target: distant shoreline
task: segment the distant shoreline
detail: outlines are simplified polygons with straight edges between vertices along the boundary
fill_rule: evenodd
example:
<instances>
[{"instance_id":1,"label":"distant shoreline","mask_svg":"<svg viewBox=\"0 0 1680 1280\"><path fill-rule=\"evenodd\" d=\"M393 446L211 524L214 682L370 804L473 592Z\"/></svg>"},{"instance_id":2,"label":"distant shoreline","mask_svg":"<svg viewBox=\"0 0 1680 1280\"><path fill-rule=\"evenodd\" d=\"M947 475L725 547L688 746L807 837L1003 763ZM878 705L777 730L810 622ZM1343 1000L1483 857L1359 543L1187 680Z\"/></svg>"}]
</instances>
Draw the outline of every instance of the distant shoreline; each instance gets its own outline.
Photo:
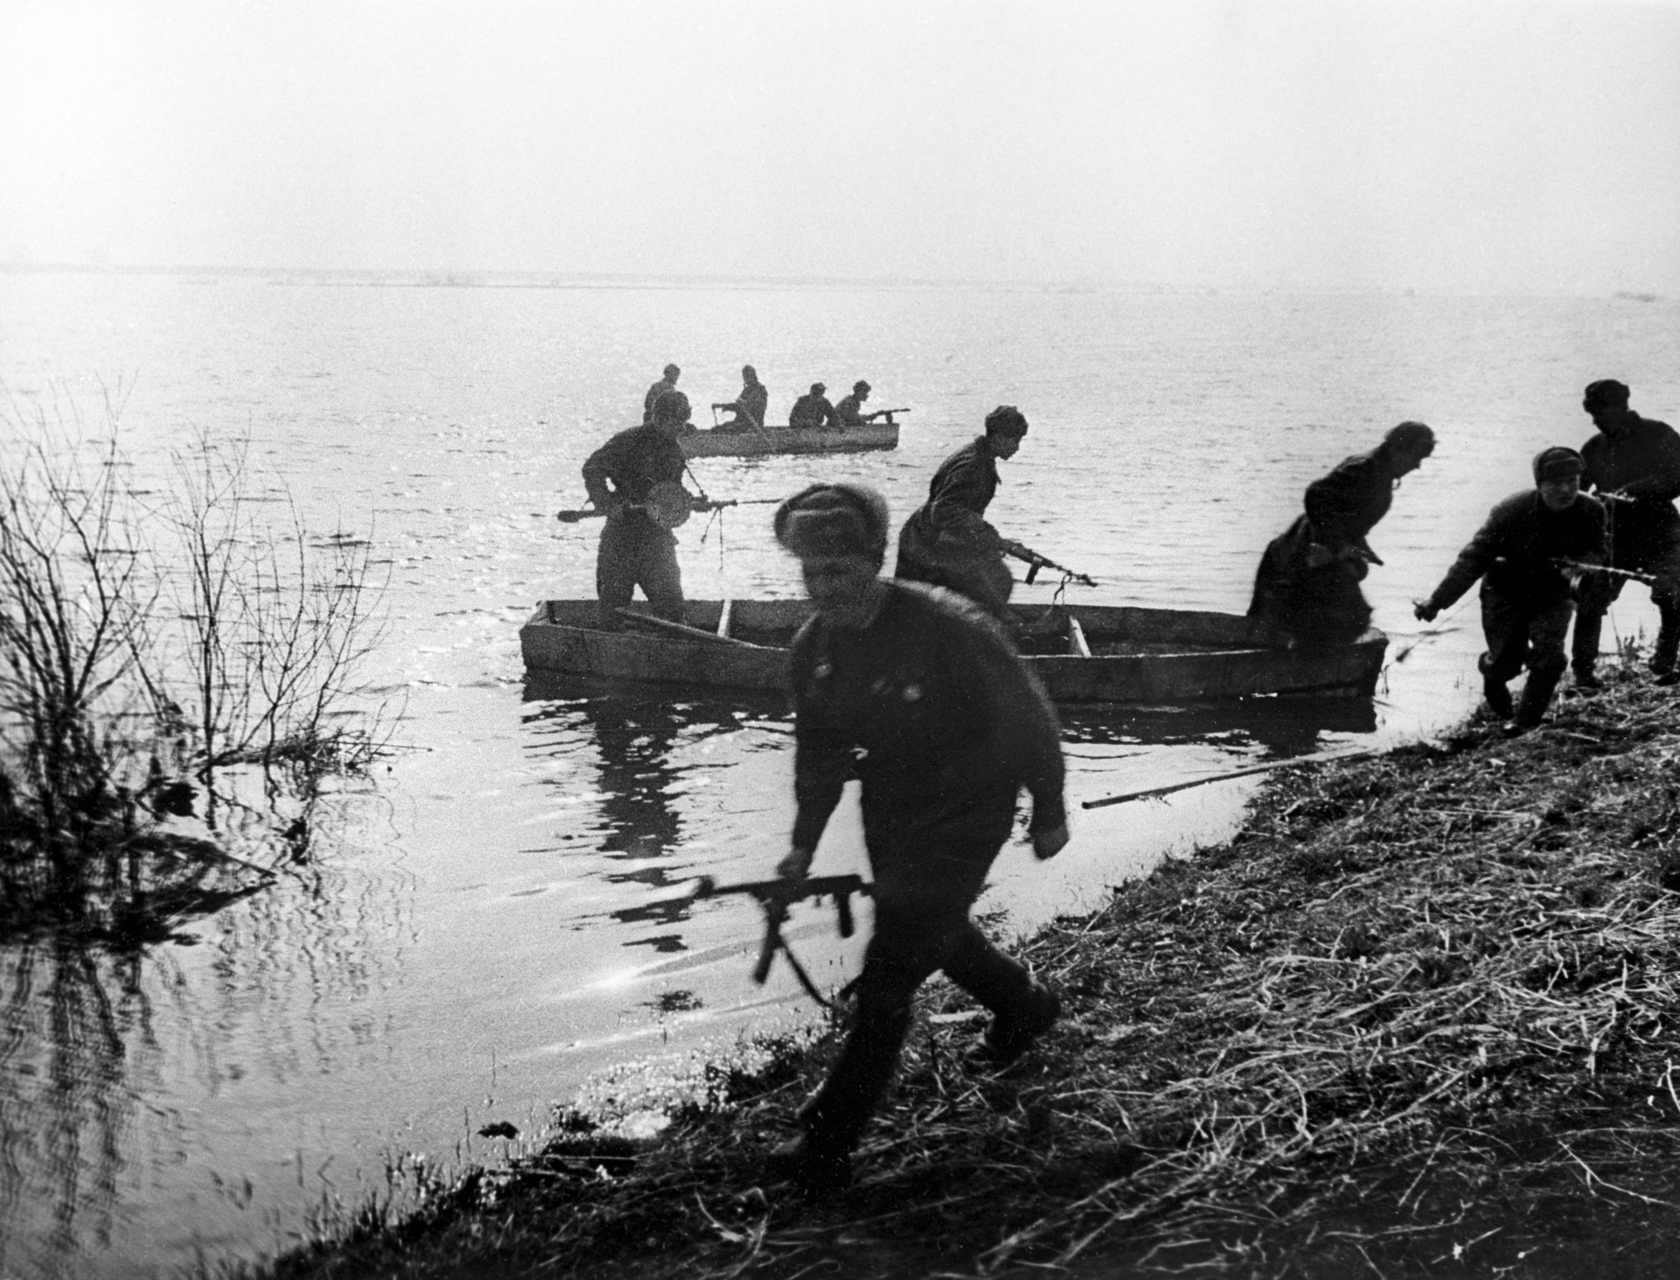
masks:
<instances>
[{"instance_id":1,"label":"distant shoreline","mask_svg":"<svg viewBox=\"0 0 1680 1280\"><path fill-rule=\"evenodd\" d=\"M1307 288L1260 285L1213 285L1067 280L968 280L912 278L689 276L523 271L196 266L128 264L24 263L0 263L0 275L82 275L198 277L265 279L272 283L322 287L692 291L697 290L783 291L788 290L996 291L1150 296L1311 297L1362 297L1404 299L1419 297L1526 297L1572 299L1590 298L1647 303L1672 300L1656 292L1620 290L1609 293L1466 294L1371 287Z\"/></svg>"}]
</instances>

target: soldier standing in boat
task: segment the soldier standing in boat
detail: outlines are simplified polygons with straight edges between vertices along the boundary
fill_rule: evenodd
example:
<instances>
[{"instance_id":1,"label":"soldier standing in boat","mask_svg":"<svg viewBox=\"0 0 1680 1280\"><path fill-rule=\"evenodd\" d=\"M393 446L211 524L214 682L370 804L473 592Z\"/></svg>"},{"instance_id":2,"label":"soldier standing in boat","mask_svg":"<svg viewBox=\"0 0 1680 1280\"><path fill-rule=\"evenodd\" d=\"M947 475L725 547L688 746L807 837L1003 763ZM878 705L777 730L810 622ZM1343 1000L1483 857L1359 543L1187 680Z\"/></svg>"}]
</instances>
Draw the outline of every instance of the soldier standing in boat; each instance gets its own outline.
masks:
<instances>
[{"instance_id":1,"label":"soldier standing in boat","mask_svg":"<svg viewBox=\"0 0 1680 1280\"><path fill-rule=\"evenodd\" d=\"M862 405L868 399L872 389L867 381L859 380L854 385L851 393L835 404L835 412L838 423L843 427L862 426L872 421L878 414L862 412Z\"/></svg>"},{"instance_id":2,"label":"soldier standing in boat","mask_svg":"<svg viewBox=\"0 0 1680 1280\"><path fill-rule=\"evenodd\" d=\"M1515 715L1514 730L1533 728L1542 720L1567 663L1564 646L1574 608L1573 579L1589 580L1604 575L1584 574L1558 562L1602 565L1608 556L1606 511L1599 501L1580 493L1580 479L1587 463L1571 448L1551 447L1538 454L1532 465L1535 486L1499 502L1429 598L1416 606L1415 617L1429 623L1458 600L1480 577L1482 625L1488 648L1478 661L1487 707L1503 721ZM1515 706L1506 685L1527 665L1529 671L1520 704Z\"/></svg>"},{"instance_id":3,"label":"soldier standing in boat","mask_svg":"<svg viewBox=\"0 0 1680 1280\"><path fill-rule=\"evenodd\" d=\"M1383 563L1365 539L1391 507L1394 488L1434 450L1432 429L1419 422L1404 422L1389 431L1377 449L1347 458L1305 490L1304 513L1267 546L1257 573L1248 615L1261 638L1310 645L1347 643L1368 626L1372 611L1359 586L1373 564Z\"/></svg>"},{"instance_id":4,"label":"soldier standing in boat","mask_svg":"<svg viewBox=\"0 0 1680 1280\"><path fill-rule=\"evenodd\" d=\"M798 398L790 412L789 426L798 429L836 429L839 425L834 406L827 400L825 383L812 383L809 393Z\"/></svg>"},{"instance_id":5,"label":"soldier standing in boat","mask_svg":"<svg viewBox=\"0 0 1680 1280\"><path fill-rule=\"evenodd\" d=\"M1586 387L1582 405L1599 430L1580 450L1585 464L1582 485L1605 498L1609 509L1609 564L1614 568L1652 573L1651 597L1659 612L1660 627L1649 665L1662 685L1677 682L1676 653L1680 646L1680 517L1672 503L1680 493L1680 436L1667 423L1643 418L1629 407L1630 389L1618 380L1600 380ZM1602 684L1594 672L1605 614L1626 580L1616 575L1596 574L1583 581L1572 649L1573 682L1584 689L1598 689Z\"/></svg>"},{"instance_id":6,"label":"soldier standing in boat","mask_svg":"<svg viewBox=\"0 0 1680 1280\"><path fill-rule=\"evenodd\" d=\"M583 465L582 473L591 504L607 513L598 548L596 579L600 626L615 631L623 626L618 610L630 604L635 586L641 587L654 613L675 622L683 621L685 604L673 533L655 521L643 506L657 484L681 483L687 467L676 437L687 423L690 411L686 395L667 389L652 406L652 421L617 433L593 453Z\"/></svg>"},{"instance_id":7,"label":"soldier standing in boat","mask_svg":"<svg viewBox=\"0 0 1680 1280\"><path fill-rule=\"evenodd\" d=\"M713 406L733 412L735 416L720 425L717 429L729 432L757 431L763 428L767 410L768 390L759 380L754 367L747 365L742 368L743 386L735 402Z\"/></svg>"},{"instance_id":8,"label":"soldier standing in boat","mask_svg":"<svg viewBox=\"0 0 1680 1280\"><path fill-rule=\"evenodd\" d=\"M888 535L887 505L874 491L851 485L816 485L788 500L776 512L777 539L797 556L815 613L793 641L791 671L796 713L795 818L790 851L776 870L792 882L806 877L820 836L849 778L860 780L864 831L873 877L874 929L856 985L856 1011L846 1043L821 1089L800 1114L803 1133L771 1155L771 1171L814 1189L835 1189L849 1181L851 1155L893 1071L910 1021L913 995L926 978L941 970L994 1014L974 1061L982 1069L999 1069L1020 1057L1060 1013L1060 998L984 937L968 916L992 862L1012 832L1019 791L1024 785L1034 801L1028 831L1038 858L1050 858L1068 842L1059 724L1051 703L995 623L969 602L950 593L879 577Z\"/></svg>"},{"instance_id":9,"label":"soldier standing in boat","mask_svg":"<svg viewBox=\"0 0 1680 1280\"><path fill-rule=\"evenodd\" d=\"M1029 427L1026 418L1014 405L995 408L986 418L984 433L948 457L930 481L927 501L908 518L900 533L894 577L947 587L978 603L1013 631L1017 625L1007 606L1015 580L1002 558L1017 545L1005 539L982 517L1000 484L996 461L1014 457Z\"/></svg>"},{"instance_id":10,"label":"soldier standing in boat","mask_svg":"<svg viewBox=\"0 0 1680 1280\"><path fill-rule=\"evenodd\" d=\"M674 390L681 372L680 368L674 364L669 364L664 367L662 378L650 386L644 398L644 424L652 422L654 417L654 408L661 395Z\"/></svg>"}]
</instances>

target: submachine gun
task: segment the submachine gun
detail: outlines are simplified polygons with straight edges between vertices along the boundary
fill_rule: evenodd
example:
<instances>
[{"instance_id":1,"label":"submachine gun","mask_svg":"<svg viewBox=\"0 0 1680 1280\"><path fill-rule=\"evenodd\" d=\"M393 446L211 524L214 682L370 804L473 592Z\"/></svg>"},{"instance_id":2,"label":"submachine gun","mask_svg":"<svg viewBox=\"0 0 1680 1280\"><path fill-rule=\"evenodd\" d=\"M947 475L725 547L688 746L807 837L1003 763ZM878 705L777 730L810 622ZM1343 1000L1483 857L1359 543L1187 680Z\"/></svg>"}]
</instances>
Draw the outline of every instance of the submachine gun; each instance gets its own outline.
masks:
<instances>
[{"instance_id":1,"label":"submachine gun","mask_svg":"<svg viewBox=\"0 0 1680 1280\"><path fill-rule=\"evenodd\" d=\"M874 887L856 874L811 876L796 880L779 877L766 880L720 885L709 876L699 877L690 895L692 900L740 893L754 898L764 907L766 923L765 935L752 974L754 982L761 985L766 981L777 951L784 954L807 993L820 1004L827 1006L829 1002L821 995L783 938L780 931L792 903L808 898L832 897L836 908L840 937L850 937L856 929L851 904L851 894L871 895Z\"/></svg>"},{"instance_id":2,"label":"submachine gun","mask_svg":"<svg viewBox=\"0 0 1680 1280\"><path fill-rule=\"evenodd\" d=\"M1094 587L1098 584L1088 575L1074 571L1048 558L1019 542L1009 541L1004 544L1003 551L1008 555L1026 562L1029 567L1024 579L1027 584L1033 584L1040 568L1046 568L1062 574L1065 581L1071 581L1085 586Z\"/></svg>"}]
</instances>

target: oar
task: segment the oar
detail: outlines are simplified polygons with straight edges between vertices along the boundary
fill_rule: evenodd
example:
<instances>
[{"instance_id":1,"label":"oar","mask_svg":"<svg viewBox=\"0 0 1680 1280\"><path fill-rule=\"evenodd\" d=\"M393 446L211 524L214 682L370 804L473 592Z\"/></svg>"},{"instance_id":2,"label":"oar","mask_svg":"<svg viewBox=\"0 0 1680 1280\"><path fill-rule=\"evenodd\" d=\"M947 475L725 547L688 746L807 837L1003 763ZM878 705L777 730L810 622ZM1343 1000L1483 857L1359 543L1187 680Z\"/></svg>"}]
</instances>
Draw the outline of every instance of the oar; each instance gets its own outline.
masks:
<instances>
[{"instance_id":1,"label":"oar","mask_svg":"<svg viewBox=\"0 0 1680 1280\"><path fill-rule=\"evenodd\" d=\"M753 644L737 638L698 628L627 608L619 608L615 611L620 615L664 630L709 642L761 651L770 651L772 647Z\"/></svg>"},{"instance_id":2,"label":"oar","mask_svg":"<svg viewBox=\"0 0 1680 1280\"><path fill-rule=\"evenodd\" d=\"M1133 800L1165 795L1209 783L1258 774L1292 766L1364 757L1380 753L1374 748L1361 748L1347 751L1329 752L1280 760L1202 777L1183 782L1129 792L1082 803L1081 808L1088 809L1109 806Z\"/></svg>"}]
</instances>

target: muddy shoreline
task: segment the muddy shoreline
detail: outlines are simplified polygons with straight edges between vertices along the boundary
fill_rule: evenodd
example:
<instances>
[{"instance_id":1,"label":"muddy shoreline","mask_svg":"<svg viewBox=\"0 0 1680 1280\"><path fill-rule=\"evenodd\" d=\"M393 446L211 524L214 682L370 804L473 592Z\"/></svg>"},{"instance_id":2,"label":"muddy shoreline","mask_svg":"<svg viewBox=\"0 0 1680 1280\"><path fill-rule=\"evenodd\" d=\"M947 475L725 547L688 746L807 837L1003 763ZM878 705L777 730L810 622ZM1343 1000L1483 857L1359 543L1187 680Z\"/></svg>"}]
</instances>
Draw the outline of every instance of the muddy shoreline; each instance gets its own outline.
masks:
<instances>
[{"instance_id":1,"label":"muddy shoreline","mask_svg":"<svg viewBox=\"0 0 1680 1280\"><path fill-rule=\"evenodd\" d=\"M1680 1079L1680 705L1629 657L1598 696L1563 698L1541 730L1511 739L1480 715L1444 740L1371 759L1279 770L1232 841L1164 864L1088 916L1055 920L1024 947L1028 960L1065 994L1065 1018L1023 1065L1000 1077L975 1076L962 1062L981 1025L954 987L928 983L893 1093L857 1157L855 1186L823 1201L762 1183L758 1161L784 1135L834 1047L830 1034L744 1046L737 1059L694 1064L664 1095L670 1123L652 1139L614 1125L634 1090L603 1087L539 1155L431 1188L421 1210L395 1222L373 1205L341 1235L284 1257L260 1274L278 1277L496 1275L854 1277L1077 1274L1376 1275L1667 1275L1680 1217Z\"/></svg>"}]
</instances>

